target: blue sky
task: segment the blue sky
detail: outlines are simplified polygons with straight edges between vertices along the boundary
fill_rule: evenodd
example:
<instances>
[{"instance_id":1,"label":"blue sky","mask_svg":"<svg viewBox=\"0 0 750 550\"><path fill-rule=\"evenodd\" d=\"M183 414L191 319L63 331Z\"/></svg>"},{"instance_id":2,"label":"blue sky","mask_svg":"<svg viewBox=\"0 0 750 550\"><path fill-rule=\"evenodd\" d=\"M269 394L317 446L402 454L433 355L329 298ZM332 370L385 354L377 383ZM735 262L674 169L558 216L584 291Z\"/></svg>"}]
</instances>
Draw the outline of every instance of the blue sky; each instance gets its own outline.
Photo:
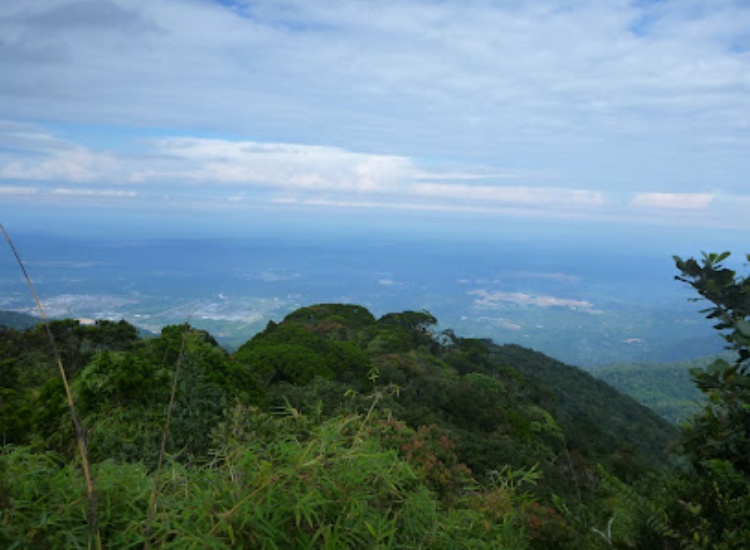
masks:
<instances>
[{"instance_id":1,"label":"blue sky","mask_svg":"<svg viewBox=\"0 0 750 550\"><path fill-rule=\"evenodd\" d=\"M595 223L604 229L640 225L747 233L750 200L750 4L745 1L536 0L532 2L476 0L345 0L204 1L196 0L6 0L0 4L0 160L0 221L21 223L54 212L59 224L103 221L113 211L117 216L210 213L213 220L301 213L375 223L418 216L448 216L463 220L515 219Z\"/></svg>"}]
</instances>

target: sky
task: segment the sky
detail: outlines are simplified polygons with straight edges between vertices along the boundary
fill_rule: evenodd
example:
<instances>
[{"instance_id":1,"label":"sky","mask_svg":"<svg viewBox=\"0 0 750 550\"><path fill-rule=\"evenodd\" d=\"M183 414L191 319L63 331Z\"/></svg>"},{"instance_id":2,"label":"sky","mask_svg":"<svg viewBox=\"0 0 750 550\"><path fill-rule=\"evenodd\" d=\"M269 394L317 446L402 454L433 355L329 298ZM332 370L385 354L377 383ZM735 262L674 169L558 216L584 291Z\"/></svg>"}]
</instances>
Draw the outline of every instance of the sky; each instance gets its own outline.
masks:
<instances>
[{"instance_id":1,"label":"sky","mask_svg":"<svg viewBox=\"0 0 750 550\"><path fill-rule=\"evenodd\" d=\"M222 0L4 0L0 5L0 218L9 228L50 221L51 228L110 220L260 219L313 216L362 220L362 224L385 224L397 219L456 219L468 225L494 219L567 224L592 223L604 233L625 227L684 232L723 231L728 235L748 235L750 197L750 3L746 0L533 0Z\"/></svg>"}]
</instances>

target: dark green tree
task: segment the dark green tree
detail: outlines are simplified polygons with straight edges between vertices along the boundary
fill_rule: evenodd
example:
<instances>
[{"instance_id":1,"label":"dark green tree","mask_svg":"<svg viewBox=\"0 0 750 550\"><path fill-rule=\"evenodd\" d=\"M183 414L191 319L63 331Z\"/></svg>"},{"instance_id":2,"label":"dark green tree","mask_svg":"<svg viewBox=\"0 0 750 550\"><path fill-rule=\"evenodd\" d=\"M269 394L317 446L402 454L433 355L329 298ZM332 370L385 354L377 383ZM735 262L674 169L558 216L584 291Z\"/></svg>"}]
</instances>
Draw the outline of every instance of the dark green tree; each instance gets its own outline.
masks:
<instances>
[{"instance_id":1,"label":"dark green tree","mask_svg":"<svg viewBox=\"0 0 750 550\"><path fill-rule=\"evenodd\" d=\"M680 274L675 278L690 285L710 306L702 311L707 318L715 321L715 327L737 355L734 362L718 360L705 369L694 369L692 373L696 386L708 397L700 410L682 429L678 450L687 464L684 474L671 481L670 501L666 508L668 522L674 531L673 536L697 547L728 548L750 547L750 352L750 280L724 265L731 253L704 253L701 260L674 258Z\"/></svg>"},{"instance_id":2,"label":"dark green tree","mask_svg":"<svg viewBox=\"0 0 750 550\"><path fill-rule=\"evenodd\" d=\"M682 274L676 278L691 285L701 297L711 302L711 306L703 310L707 318L717 320L714 326L737 354L736 360L732 363L719 359L706 369L696 369L692 371L696 385L708 398L706 405L683 432L683 448L694 465L699 469L716 459L728 461L739 472L750 477L750 360L750 279L739 275L722 263L731 255L726 252L721 254L704 254L701 262L691 258L684 261L676 256L675 261Z\"/></svg>"}]
</instances>

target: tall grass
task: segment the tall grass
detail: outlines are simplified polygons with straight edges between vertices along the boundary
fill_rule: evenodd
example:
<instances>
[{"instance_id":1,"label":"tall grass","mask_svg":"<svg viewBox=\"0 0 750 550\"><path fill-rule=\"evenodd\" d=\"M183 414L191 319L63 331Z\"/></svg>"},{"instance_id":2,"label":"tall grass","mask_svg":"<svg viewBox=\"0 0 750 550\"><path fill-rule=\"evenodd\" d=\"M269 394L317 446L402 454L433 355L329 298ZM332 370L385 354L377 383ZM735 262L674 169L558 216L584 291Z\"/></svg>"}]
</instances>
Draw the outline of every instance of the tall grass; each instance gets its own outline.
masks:
<instances>
[{"instance_id":1,"label":"tall grass","mask_svg":"<svg viewBox=\"0 0 750 550\"><path fill-rule=\"evenodd\" d=\"M88 547L102 549L102 541L98 526L95 484L92 476L84 428L76 411L74 399L64 367L42 303L37 293L31 278L26 269L23 261L6 229L0 223L0 228L23 274L41 317L65 391L81 459L81 463L87 490L88 514Z\"/></svg>"}]
</instances>

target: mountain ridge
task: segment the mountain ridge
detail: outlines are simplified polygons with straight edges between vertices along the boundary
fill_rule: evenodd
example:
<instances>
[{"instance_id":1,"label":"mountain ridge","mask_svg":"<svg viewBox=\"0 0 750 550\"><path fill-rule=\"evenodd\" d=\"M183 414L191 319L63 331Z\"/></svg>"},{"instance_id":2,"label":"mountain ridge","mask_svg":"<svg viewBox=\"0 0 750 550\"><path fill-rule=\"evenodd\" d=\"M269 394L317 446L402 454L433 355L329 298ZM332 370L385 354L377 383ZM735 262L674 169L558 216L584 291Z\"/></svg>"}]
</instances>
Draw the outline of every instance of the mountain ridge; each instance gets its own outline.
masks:
<instances>
[{"instance_id":1,"label":"mountain ridge","mask_svg":"<svg viewBox=\"0 0 750 550\"><path fill-rule=\"evenodd\" d=\"M426 311L405 311L376 317L362 306L330 303L303 307L268 325L230 355L208 332L184 324L165 327L160 335L143 339L129 322L102 321L86 326L75 320L53 320L48 324L68 376L79 417L86 430L89 454L95 467L140 468L149 477L158 465L165 404L174 402L166 448L172 464L197 480L235 466L232 457L251 450L262 458L252 458L253 471L278 465L294 445L301 453L289 475L296 476L304 464L330 464L335 443L317 443L321 437L350 438L342 464L352 464L336 475L347 476L377 459L395 461L385 469L410 468L419 493L432 495L435 514L460 514L488 527L472 533L487 549L514 540L517 548L573 548L585 540L592 544L591 522L602 526L613 512L610 475L634 486L672 466L666 448L677 432L674 427L641 405L584 371L517 345L497 345L487 340L458 337L452 330L437 331L437 319ZM17 449L41 460L48 452L71 465L76 457L69 410L43 326L22 331L0 330L0 424L7 457ZM402 500L386 490L378 502L390 503L384 513L399 509ZM304 449L321 444L321 454L313 460ZM357 483L356 491L373 491L373 480ZM11 495L16 481L0 478ZM14 501L0 502L12 518ZM510 529L501 540L494 524ZM369 452L361 455L353 451L366 443ZM304 526L296 526L298 537L307 536ZM176 502L168 513L183 514ZM455 531L447 539L469 536ZM287 502L277 512L291 513ZM264 486L246 489L254 495ZM445 515L441 525L453 525Z\"/></svg>"}]
</instances>

